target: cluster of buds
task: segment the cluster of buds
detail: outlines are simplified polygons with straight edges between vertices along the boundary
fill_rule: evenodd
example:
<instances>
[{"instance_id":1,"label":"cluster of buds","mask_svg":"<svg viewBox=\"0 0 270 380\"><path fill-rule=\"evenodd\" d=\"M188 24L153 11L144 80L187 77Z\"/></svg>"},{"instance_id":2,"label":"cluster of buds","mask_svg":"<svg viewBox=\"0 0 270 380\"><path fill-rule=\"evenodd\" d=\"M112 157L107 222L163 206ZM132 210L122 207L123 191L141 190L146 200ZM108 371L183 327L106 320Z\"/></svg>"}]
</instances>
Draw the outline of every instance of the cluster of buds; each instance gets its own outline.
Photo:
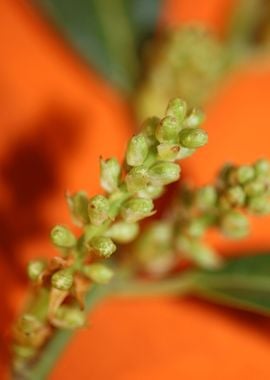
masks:
<instances>
[{"instance_id":1,"label":"cluster of buds","mask_svg":"<svg viewBox=\"0 0 270 380\"><path fill-rule=\"evenodd\" d=\"M84 297L94 284L108 284L114 275L110 260L104 260L110 258L116 250L118 244L127 244L134 240L139 232L139 222L155 213L153 201L164 192L165 186L178 180L180 176L180 167L178 161L192 154L199 148L206 144L208 138L206 133L200 126L203 120L203 114L197 110L189 111L185 102L177 98L169 102L164 118L151 118L145 121L140 133L131 137L128 143L124 162L122 166L115 158L100 161L100 182L105 193L89 198L86 192L81 191L75 194L67 194L66 199L74 224L82 229L80 236L76 236L70 229L62 225L56 225L51 232L51 241L61 254L48 262L37 260L30 263L28 267L28 274L34 286L33 301L16 326L15 340L17 356L27 351L32 353L45 343L54 328L75 328L85 325L84 304ZM22 321L34 319L37 323L34 331L29 334Z\"/></svg>"},{"instance_id":2,"label":"cluster of buds","mask_svg":"<svg viewBox=\"0 0 270 380\"><path fill-rule=\"evenodd\" d=\"M180 258L187 259L201 267L212 268L220 265L221 259L210 245L206 243L205 234L209 228L217 228L226 238L239 239L246 237L250 231L249 215L262 215L270 213L270 161L263 159L257 161L252 165L243 165L239 166L227 165L221 170L214 185L208 185L197 189L187 185L181 187L179 198L173 202L171 213L168 218L150 224L138 241L135 250L135 255L140 266L157 275L167 275L170 270L174 269Z\"/></svg>"},{"instance_id":3,"label":"cluster of buds","mask_svg":"<svg viewBox=\"0 0 270 380\"><path fill-rule=\"evenodd\" d=\"M195 26L184 26L178 29L170 30L152 45L149 46L147 53L147 66L146 75L138 91L136 108L139 118L142 119L147 115L156 114L156 110L163 109L169 99L176 96L180 96L185 99L191 107L195 107L202 106L210 97L218 82L222 77L228 68L228 56L225 47L209 32L201 26L193 25Z\"/></svg>"}]
</instances>

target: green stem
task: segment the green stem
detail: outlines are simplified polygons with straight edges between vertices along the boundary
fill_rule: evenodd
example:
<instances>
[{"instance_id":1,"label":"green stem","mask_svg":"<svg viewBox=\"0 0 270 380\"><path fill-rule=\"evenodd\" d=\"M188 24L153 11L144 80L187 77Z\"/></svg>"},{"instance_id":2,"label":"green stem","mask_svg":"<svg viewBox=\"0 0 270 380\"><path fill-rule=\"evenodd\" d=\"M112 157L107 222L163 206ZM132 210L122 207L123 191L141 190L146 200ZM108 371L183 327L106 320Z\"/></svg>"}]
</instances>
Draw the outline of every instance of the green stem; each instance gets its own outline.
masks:
<instances>
[{"instance_id":1,"label":"green stem","mask_svg":"<svg viewBox=\"0 0 270 380\"><path fill-rule=\"evenodd\" d=\"M168 279L155 282L151 281L134 281L122 280L118 281L111 286L94 286L89 293L86 299L86 307L87 311L91 310L98 301L109 295L124 296L143 296L170 295L182 295L188 293L193 287L195 277L193 273L190 272L183 275ZM61 330L56 332L50 341L46 346L41 356L38 360L29 370L29 371L25 377L28 380L45 380L51 372L55 364L61 355L64 349L74 334L74 331L68 330Z\"/></svg>"}]
</instances>

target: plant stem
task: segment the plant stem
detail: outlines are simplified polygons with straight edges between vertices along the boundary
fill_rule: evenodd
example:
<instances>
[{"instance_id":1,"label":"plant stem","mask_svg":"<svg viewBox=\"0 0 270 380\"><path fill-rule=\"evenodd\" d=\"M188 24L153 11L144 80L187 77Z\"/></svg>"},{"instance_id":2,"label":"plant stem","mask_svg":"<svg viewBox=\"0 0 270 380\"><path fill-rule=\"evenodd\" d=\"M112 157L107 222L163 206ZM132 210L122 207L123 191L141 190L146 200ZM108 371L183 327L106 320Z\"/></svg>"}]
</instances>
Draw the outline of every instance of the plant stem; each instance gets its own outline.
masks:
<instances>
[{"instance_id":1,"label":"plant stem","mask_svg":"<svg viewBox=\"0 0 270 380\"><path fill-rule=\"evenodd\" d=\"M91 310L95 305L99 301L107 296L146 296L169 295L182 295L188 293L192 288L195 277L193 273L187 273L173 278L157 281L141 281L121 279L110 286L94 286L89 293L86 299L86 307L87 311ZM25 375L25 379L30 380L45 380L51 372L55 364L59 358L75 332L72 330L58 330L54 335L44 349L41 355L35 363L28 369L28 373Z\"/></svg>"}]
</instances>

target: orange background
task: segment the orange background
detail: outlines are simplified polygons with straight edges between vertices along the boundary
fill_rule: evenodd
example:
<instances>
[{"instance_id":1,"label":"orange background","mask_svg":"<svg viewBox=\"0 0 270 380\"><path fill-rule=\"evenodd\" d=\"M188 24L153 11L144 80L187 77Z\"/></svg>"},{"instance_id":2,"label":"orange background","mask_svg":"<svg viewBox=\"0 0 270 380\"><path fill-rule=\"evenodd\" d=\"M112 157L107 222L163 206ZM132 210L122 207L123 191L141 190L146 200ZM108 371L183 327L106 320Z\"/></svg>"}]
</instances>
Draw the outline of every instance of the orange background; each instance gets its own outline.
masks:
<instances>
[{"instance_id":1,"label":"orange background","mask_svg":"<svg viewBox=\"0 0 270 380\"><path fill-rule=\"evenodd\" d=\"M1 126L0 149L0 276L2 285L0 323L3 328L0 355L3 366L0 377L6 378L8 358L7 345L11 319L23 303L26 281L22 270L29 258L53 253L47 238L51 226L56 223L68 223L69 219L63 196L65 190L87 189L91 195L98 191L98 157L115 155L121 159L127 138L132 132L133 124L127 101L100 78L97 74L85 67L53 30L24 0L0 0L0 116ZM117 299L109 300L98 306L90 317L92 327L79 331L62 356L50 379L92 379L96 380L191 379L269 379L270 325L267 319L189 299L156 298L152 299ZM217 168L226 161L248 162L262 156L269 157L269 120L270 70L266 61L242 67L224 83L215 99L208 105L206 127L210 138L209 145L184 164L184 174L198 183L204 183L212 179ZM161 25L201 20L217 33L222 35L222 28L234 0L169 0L164 2ZM270 247L268 228L269 217L254 221L253 235L246 241L231 244L216 236L210 237L216 246L223 251Z\"/></svg>"}]
</instances>

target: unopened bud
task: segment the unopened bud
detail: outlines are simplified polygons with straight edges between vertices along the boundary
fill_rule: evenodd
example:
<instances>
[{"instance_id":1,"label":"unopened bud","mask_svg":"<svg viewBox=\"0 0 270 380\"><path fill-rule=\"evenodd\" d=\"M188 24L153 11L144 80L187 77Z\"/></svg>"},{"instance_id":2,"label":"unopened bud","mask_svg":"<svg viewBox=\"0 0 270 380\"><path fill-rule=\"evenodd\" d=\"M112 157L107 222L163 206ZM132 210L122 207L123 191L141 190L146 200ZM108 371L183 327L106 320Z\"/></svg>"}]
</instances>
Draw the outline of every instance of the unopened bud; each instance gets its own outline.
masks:
<instances>
[{"instance_id":1,"label":"unopened bud","mask_svg":"<svg viewBox=\"0 0 270 380\"><path fill-rule=\"evenodd\" d=\"M254 166L256 174L260 176L261 175L269 174L270 172L270 161L265 159L261 159L257 161Z\"/></svg>"},{"instance_id":2,"label":"unopened bud","mask_svg":"<svg viewBox=\"0 0 270 380\"><path fill-rule=\"evenodd\" d=\"M186 115L187 110L187 106L186 102L179 98L174 98L169 101L168 106L166 111L166 115L174 117L178 123L181 123L184 119Z\"/></svg>"},{"instance_id":3,"label":"unopened bud","mask_svg":"<svg viewBox=\"0 0 270 380\"><path fill-rule=\"evenodd\" d=\"M100 256L106 258L110 257L116 250L117 248L115 244L113 242L109 237L101 236L100 237L96 237L92 239L90 243L93 249L97 251Z\"/></svg>"},{"instance_id":4,"label":"unopened bud","mask_svg":"<svg viewBox=\"0 0 270 380\"><path fill-rule=\"evenodd\" d=\"M115 223L110 227L106 233L106 235L118 243L128 243L135 239L139 232L139 227L137 223L130 223L122 221L120 221Z\"/></svg>"},{"instance_id":5,"label":"unopened bud","mask_svg":"<svg viewBox=\"0 0 270 380\"><path fill-rule=\"evenodd\" d=\"M264 182L258 178L247 183L244 188L246 195L251 197L260 195L264 192L266 187Z\"/></svg>"},{"instance_id":6,"label":"unopened bud","mask_svg":"<svg viewBox=\"0 0 270 380\"><path fill-rule=\"evenodd\" d=\"M234 210L227 212L223 217L221 221L221 229L224 235L230 238L231 238L235 239L242 238L248 235L250 228L249 223L249 219L248 221L247 217L238 211Z\"/></svg>"},{"instance_id":7,"label":"unopened bud","mask_svg":"<svg viewBox=\"0 0 270 380\"><path fill-rule=\"evenodd\" d=\"M135 198L133 198L124 203L121 210L122 217L123 217L125 221L130 223L139 221L140 220L152 215L153 213L153 207L154 207L153 203L151 199Z\"/></svg>"},{"instance_id":8,"label":"unopened bud","mask_svg":"<svg viewBox=\"0 0 270 380\"><path fill-rule=\"evenodd\" d=\"M95 264L88 265L83 268L83 272L85 276L89 278L93 281L98 284L105 284L109 283L112 278L114 274L112 270L108 267L102 264L97 263Z\"/></svg>"},{"instance_id":9,"label":"unopened bud","mask_svg":"<svg viewBox=\"0 0 270 380\"><path fill-rule=\"evenodd\" d=\"M69 306L63 305L56 310L55 316L52 322L54 326L69 329L74 329L82 327L85 325L86 319L85 313L81 310L77 308Z\"/></svg>"},{"instance_id":10,"label":"unopened bud","mask_svg":"<svg viewBox=\"0 0 270 380\"><path fill-rule=\"evenodd\" d=\"M264 195L259 195L257 196L251 197L248 202L248 207L249 211L255 214L268 214L270 211L270 202L268 197Z\"/></svg>"},{"instance_id":11,"label":"unopened bud","mask_svg":"<svg viewBox=\"0 0 270 380\"><path fill-rule=\"evenodd\" d=\"M46 266L46 264L44 260L35 260L29 262L27 270L29 278L34 281L36 281L39 277L45 268Z\"/></svg>"},{"instance_id":12,"label":"unopened bud","mask_svg":"<svg viewBox=\"0 0 270 380\"><path fill-rule=\"evenodd\" d=\"M148 185L145 189L138 192L137 195L141 198L149 198L153 200L158 198L162 195L164 191L164 187L162 186L158 186Z\"/></svg>"},{"instance_id":13,"label":"unopened bud","mask_svg":"<svg viewBox=\"0 0 270 380\"><path fill-rule=\"evenodd\" d=\"M205 116L203 112L201 110L197 109L193 109L189 116L185 119L184 124L185 127L190 128L198 128L203 122L205 118Z\"/></svg>"},{"instance_id":14,"label":"unopened bud","mask_svg":"<svg viewBox=\"0 0 270 380\"><path fill-rule=\"evenodd\" d=\"M66 197L67 203L72 216L75 223L79 225L82 223L85 224L89 223L88 208L88 197L86 193L82 191L81 191L71 195L67 194Z\"/></svg>"},{"instance_id":15,"label":"unopened bud","mask_svg":"<svg viewBox=\"0 0 270 380\"><path fill-rule=\"evenodd\" d=\"M253 167L252 166L244 165L242 166L240 166L237 170L237 178L240 184L242 184L246 183L254 178L255 174L255 171Z\"/></svg>"},{"instance_id":16,"label":"unopened bud","mask_svg":"<svg viewBox=\"0 0 270 380\"><path fill-rule=\"evenodd\" d=\"M157 148L158 151L158 155L161 160L169 161L173 161L177 160L179 154L180 148L181 147L177 144L165 143L161 143L163 144L159 144Z\"/></svg>"},{"instance_id":17,"label":"unopened bud","mask_svg":"<svg viewBox=\"0 0 270 380\"><path fill-rule=\"evenodd\" d=\"M245 197L245 193L241 186L234 186L230 188L229 188L226 193L226 196L229 202L232 206L239 206L239 207L244 205L246 196Z\"/></svg>"},{"instance_id":18,"label":"unopened bud","mask_svg":"<svg viewBox=\"0 0 270 380\"><path fill-rule=\"evenodd\" d=\"M71 270L69 269L63 269L54 273L51 278L51 282L53 287L59 290L66 291L67 291L72 287L73 283L73 275Z\"/></svg>"},{"instance_id":19,"label":"unopened bud","mask_svg":"<svg viewBox=\"0 0 270 380\"><path fill-rule=\"evenodd\" d=\"M119 162L114 158L110 158L112 159L105 160L101 159L100 162L100 168L101 172L100 177L101 185L104 190L110 193L115 191L118 187L120 179L121 169Z\"/></svg>"},{"instance_id":20,"label":"unopened bud","mask_svg":"<svg viewBox=\"0 0 270 380\"><path fill-rule=\"evenodd\" d=\"M199 128L185 128L180 132L179 139L181 146L192 149L195 149L203 146L207 143L208 139L208 135L207 134L203 129Z\"/></svg>"},{"instance_id":21,"label":"unopened bud","mask_svg":"<svg viewBox=\"0 0 270 380\"><path fill-rule=\"evenodd\" d=\"M132 193L137 192L146 188L149 181L147 170L144 166L136 166L138 167L133 167L128 173L126 176L125 180L127 187L128 191Z\"/></svg>"},{"instance_id":22,"label":"unopened bud","mask_svg":"<svg viewBox=\"0 0 270 380\"><path fill-rule=\"evenodd\" d=\"M179 165L174 163L168 162L157 162L157 163L151 166L148 171L149 177L152 185L155 186L161 186L169 184L175 182L179 179L180 175L180 169Z\"/></svg>"},{"instance_id":23,"label":"unopened bud","mask_svg":"<svg viewBox=\"0 0 270 380\"><path fill-rule=\"evenodd\" d=\"M126 154L126 160L128 165L133 166L137 166L142 165L148 154L148 146L147 141L144 135L143 134L139 134L132 137L128 145L128 146Z\"/></svg>"},{"instance_id":24,"label":"unopened bud","mask_svg":"<svg viewBox=\"0 0 270 380\"><path fill-rule=\"evenodd\" d=\"M91 223L98 226L105 222L109 217L109 210L110 206L109 201L105 196L101 195L97 195L92 198L91 198L89 202L88 209L89 216Z\"/></svg>"},{"instance_id":25,"label":"unopened bud","mask_svg":"<svg viewBox=\"0 0 270 380\"><path fill-rule=\"evenodd\" d=\"M214 186L205 186L199 189L198 190L196 196L196 203L198 207L202 210L204 210L209 208L214 207L217 201L217 192Z\"/></svg>"},{"instance_id":26,"label":"unopened bud","mask_svg":"<svg viewBox=\"0 0 270 380\"><path fill-rule=\"evenodd\" d=\"M57 225L52 229L51 234L51 238L54 245L61 248L71 248L75 246L77 241L76 238L72 232L67 228L61 225Z\"/></svg>"},{"instance_id":27,"label":"unopened bud","mask_svg":"<svg viewBox=\"0 0 270 380\"><path fill-rule=\"evenodd\" d=\"M156 141L156 139L155 135L156 129L160 122L160 119L156 117L152 117L147 119L145 119L147 120L143 123L141 133L145 136L148 146L152 146L155 145Z\"/></svg>"},{"instance_id":28,"label":"unopened bud","mask_svg":"<svg viewBox=\"0 0 270 380\"><path fill-rule=\"evenodd\" d=\"M161 143L165 143L169 142L172 143L176 143L178 142L178 138L179 132L181 128L180 124L177 122L176 118L169 116L167 116L162 120L156 130L156 136L157 140Z\"/></svg>"}]
</instances>

